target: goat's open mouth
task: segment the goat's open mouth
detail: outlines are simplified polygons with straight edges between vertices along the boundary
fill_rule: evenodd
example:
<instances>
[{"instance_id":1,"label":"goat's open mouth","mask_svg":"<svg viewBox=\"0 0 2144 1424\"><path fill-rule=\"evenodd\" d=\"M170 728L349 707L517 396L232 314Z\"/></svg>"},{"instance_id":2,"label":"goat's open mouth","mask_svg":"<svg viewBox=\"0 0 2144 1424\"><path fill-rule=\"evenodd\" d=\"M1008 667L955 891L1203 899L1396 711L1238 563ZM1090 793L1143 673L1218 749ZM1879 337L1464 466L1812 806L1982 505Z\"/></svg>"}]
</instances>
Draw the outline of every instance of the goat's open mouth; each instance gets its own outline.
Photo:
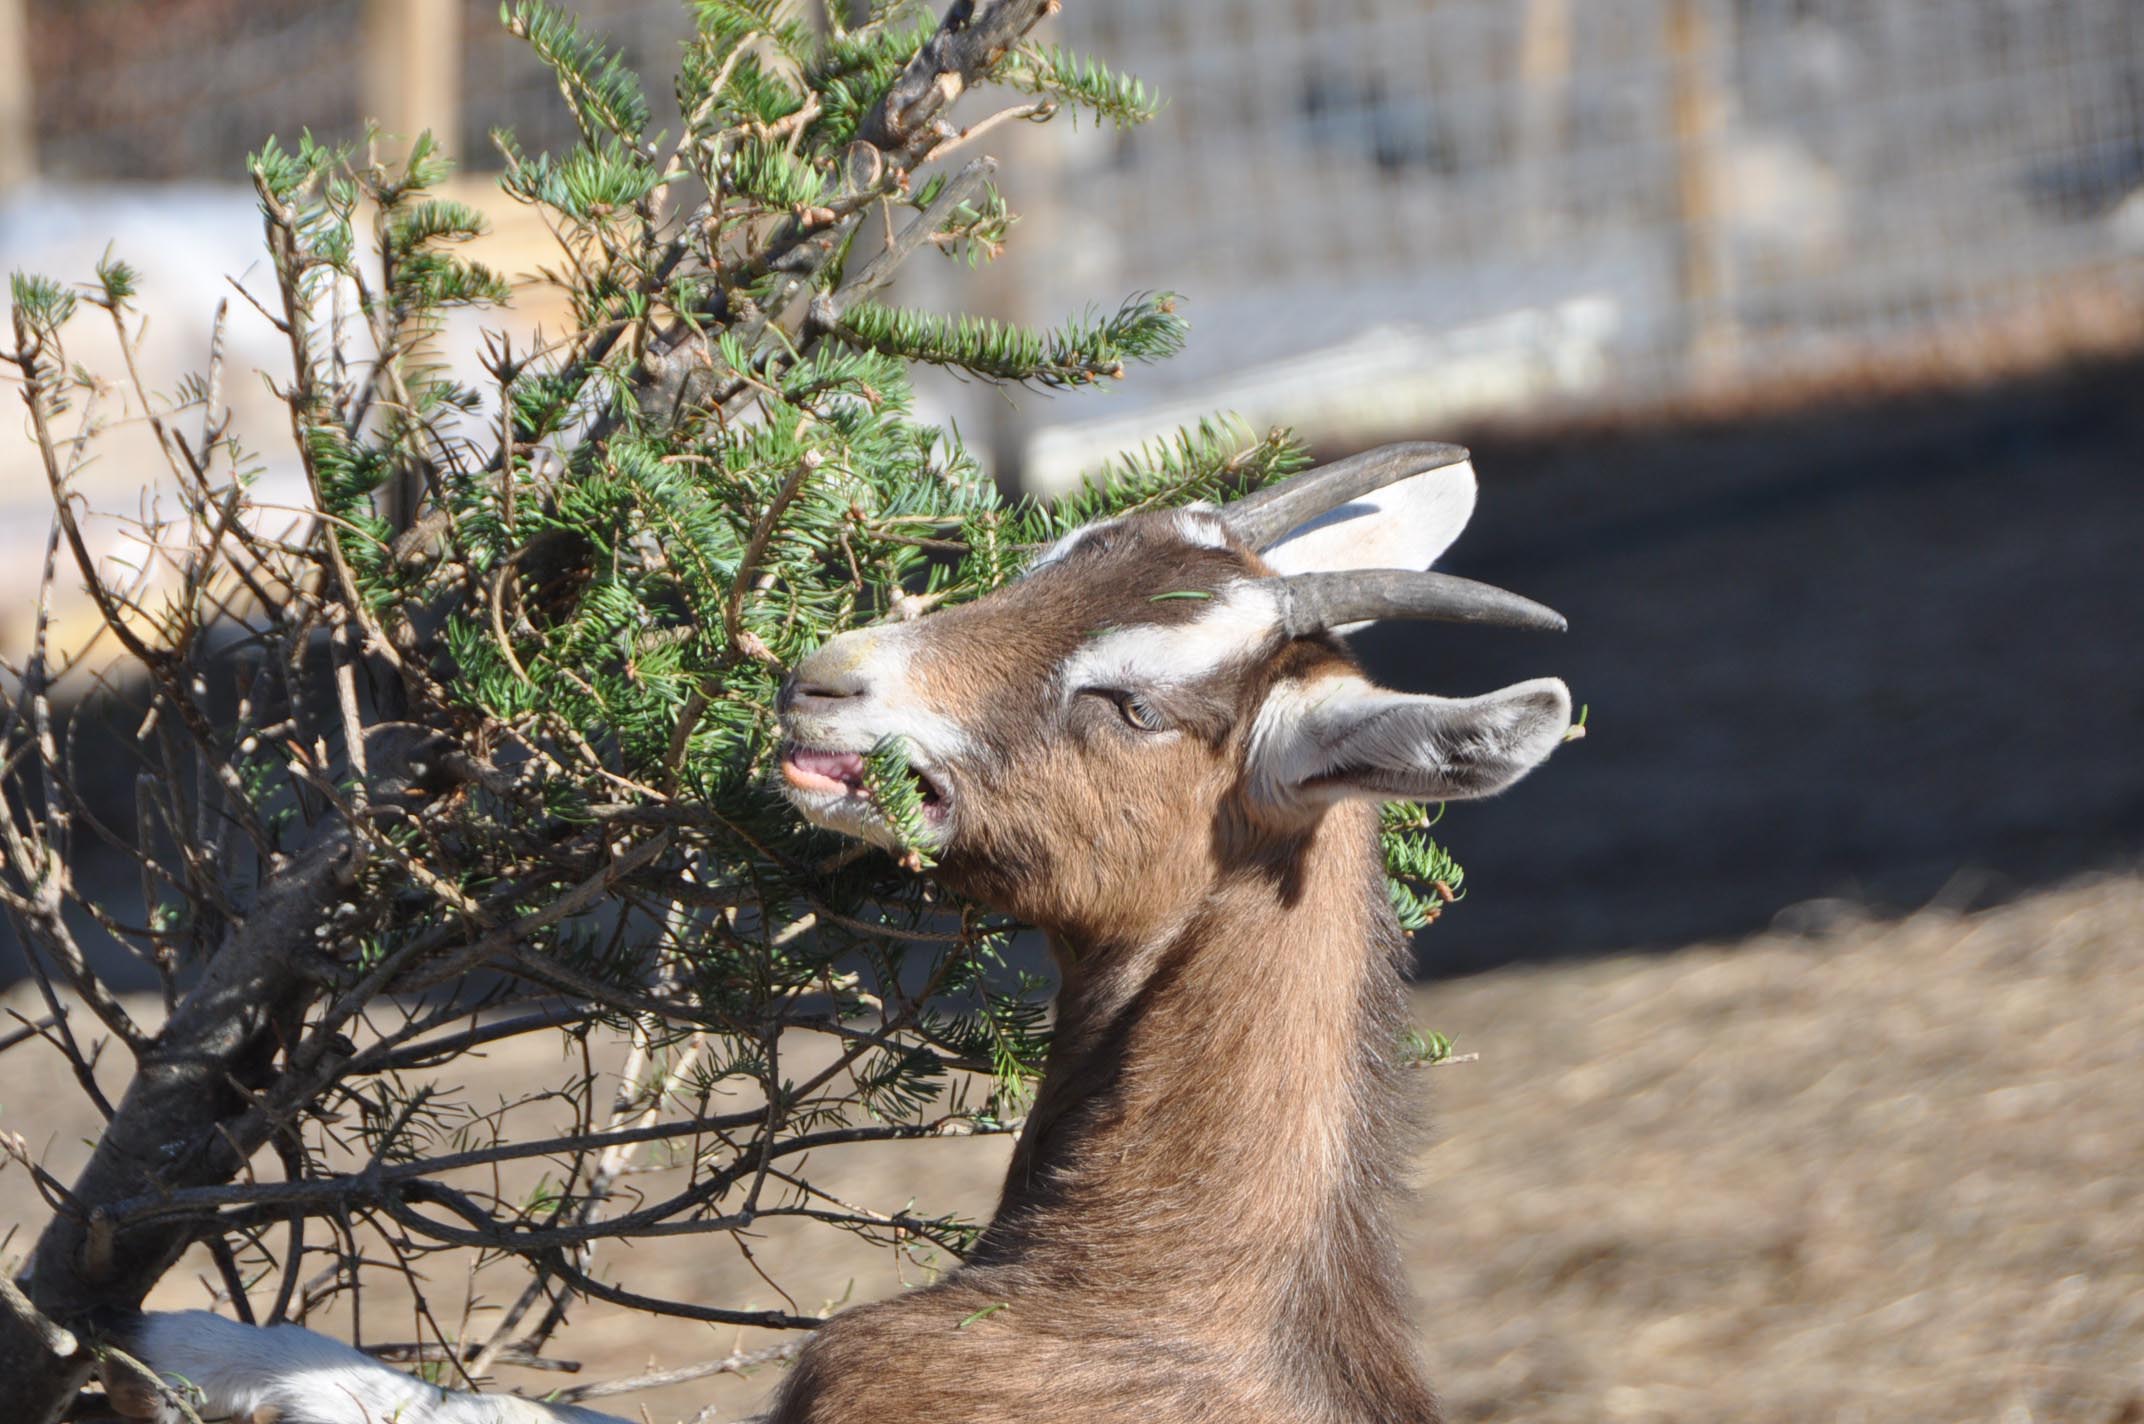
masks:
<instances>
[{"instance_id":1,"label":"goat's open mouth","mask_svg":"<svg viewBox=\"0 0 2144 1424\"><path fill-rule=\"evenodd\" d=\"M796 791L814 796L849 798L868 803L871 798L865 785L866 765L864 753L815 749L791 743L783 747L780 756L780 772L785 782ZM918 786L925 818L934 823L944 820L949 804L942 786L932 776L911 764L906 771Z\"/></svg>"}]
</instances>

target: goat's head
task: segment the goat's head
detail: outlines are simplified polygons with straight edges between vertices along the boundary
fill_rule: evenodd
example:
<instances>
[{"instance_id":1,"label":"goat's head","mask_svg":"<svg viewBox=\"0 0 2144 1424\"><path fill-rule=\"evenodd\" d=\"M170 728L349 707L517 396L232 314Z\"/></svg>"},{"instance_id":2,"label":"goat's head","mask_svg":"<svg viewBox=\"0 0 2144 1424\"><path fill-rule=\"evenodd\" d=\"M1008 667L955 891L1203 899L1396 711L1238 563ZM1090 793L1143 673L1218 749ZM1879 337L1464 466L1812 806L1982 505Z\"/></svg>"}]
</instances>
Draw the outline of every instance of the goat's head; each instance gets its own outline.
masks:
<instances>
[{"instance_id":1,"label":"goat's head","mask_svg":"<svg viewBox=\"0 0 2144 1424\"><path fill-rule=\"evenodd\" d=\"M1222 507L1145 512L1082 526L1039 555L1024 577L985 598L923 619L845 633L800 662L782 693L788 796L814 822L886 844L891 833L863 789L864 755L889 736L904 738L942 876L985 902L1051 929L1109 937L1133 934L1233 865L1269 860L1341 802L1478 798L1508 786L1549 754L1569 728L1570 698L1561 681L1540 678L1467 700L1402 694L1372 686L1333 631L1390 616L1561 629L1558 614L1498 589L1425 571L1472 514L1475 475L1458 447L1408 444L1315 470Z\"/></svg>"}]
</instances>

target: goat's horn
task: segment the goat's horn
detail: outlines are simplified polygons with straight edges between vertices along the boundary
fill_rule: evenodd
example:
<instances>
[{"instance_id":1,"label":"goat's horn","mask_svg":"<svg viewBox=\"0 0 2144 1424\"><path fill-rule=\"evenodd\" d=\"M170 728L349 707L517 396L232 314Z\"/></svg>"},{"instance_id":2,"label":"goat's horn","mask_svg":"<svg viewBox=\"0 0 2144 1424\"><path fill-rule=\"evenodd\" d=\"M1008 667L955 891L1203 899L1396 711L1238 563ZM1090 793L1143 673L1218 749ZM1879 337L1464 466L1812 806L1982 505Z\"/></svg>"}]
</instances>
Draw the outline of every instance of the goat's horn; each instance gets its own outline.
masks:
<instances>
[{"instance_id":1,"label":"goat's horn","mask_svg":"<svg viewBox=\"0 0 2144 1424\"><path fill-rule=\"evenodd\" d=\"M1481 624L1556 632L1566 631L1566 618L1548 607L1495 586L1445 574L1393 569L1303 573L1269 580L1281 597L1283 631L1292 638L1353 623L1392 618L1405 618Z\"/></svg>"},{"instance_id":2,"label":"goat's horn","mask_svg":"<svg viewBox=\"0 0 2144 1424\"><path fill-rule=\"evenodd\" d=\"M1466 460L1470 453L1463 447L1447 443L1415 442L1385 446L1298 474L1286 480L1244 495L1219 511L1231 532L1249 548L1262 551L1302 524L1362 496L1409 477Z\"/></svg>"}]
</instances>

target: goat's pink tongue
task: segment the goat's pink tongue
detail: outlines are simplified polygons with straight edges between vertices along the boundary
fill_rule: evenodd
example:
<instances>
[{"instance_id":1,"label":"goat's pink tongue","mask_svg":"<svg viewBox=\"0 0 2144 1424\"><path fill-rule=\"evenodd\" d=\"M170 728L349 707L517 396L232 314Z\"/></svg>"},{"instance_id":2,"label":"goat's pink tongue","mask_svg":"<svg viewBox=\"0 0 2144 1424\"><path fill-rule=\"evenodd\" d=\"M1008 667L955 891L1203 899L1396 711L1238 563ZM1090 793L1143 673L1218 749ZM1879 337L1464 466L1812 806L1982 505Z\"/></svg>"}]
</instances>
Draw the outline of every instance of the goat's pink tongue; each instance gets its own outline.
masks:
<instances>
[{"instance_id":1,"label":"goat's pink tongue","mask_svg":"<svg viewBox=\"0 0 2144 1424\"><path fill-rule=\"evenodd\" d=\"M850 790L861 785L864 773L864 758L858 753L825 751L796 748L788 753L782 762L782 773L791 784L806 790Z\"/></svg>"}]
</instances>

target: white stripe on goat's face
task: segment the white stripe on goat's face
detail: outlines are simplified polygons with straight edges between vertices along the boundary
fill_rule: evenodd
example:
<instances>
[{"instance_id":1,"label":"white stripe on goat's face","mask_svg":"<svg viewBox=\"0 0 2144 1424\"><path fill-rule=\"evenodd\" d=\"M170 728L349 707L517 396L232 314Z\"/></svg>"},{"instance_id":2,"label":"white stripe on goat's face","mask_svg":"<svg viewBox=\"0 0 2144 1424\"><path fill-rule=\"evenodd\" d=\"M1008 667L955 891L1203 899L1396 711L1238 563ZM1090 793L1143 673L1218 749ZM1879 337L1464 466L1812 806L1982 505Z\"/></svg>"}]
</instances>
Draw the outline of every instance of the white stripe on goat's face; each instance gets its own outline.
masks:
<instances>
[{"instance_id":1,"label":"white stripe on goat's face","mask_svg":"<svg viewBox=\"0 0 2144 1424\"><path fill-rule=\"evenodd\" d=\"M1164 624L1146 623L1103 630L1065 661L1057 679L1063 690L1104 689L1146 692L1197 685L1272 649L1282 613L1274 594L1251 582L1238 580L1214 591L1182 590L1153 596L1163 602L1178 599L1199 604L1192 622Z\"/></svg>"},{"instance_id":2,"label":"white stripe on goat's face","mask_svg":"<svg viewBox=\"0 0 2144 1424\"><path fill-rule=\"evenodd\" d=\"M905 738L941 874L960 889L1023 919L1078 936L1137 936L1146 917L1178 907L1263 844L1301 832L1339 799L1454 798L1499 790L1547 754L1568 723L1568 694L1549 680L1470 700L1412 698L1372 688L1334 636L1288 637L1266 563L1234 540L1214 511L1152 511L1089 525L1061 539L1018 581L981 600L916 621L843 634L798 664L782 697L788 795L812 821L886 845L892 838L862 789L863 755L891 735Z\"/></svg>"}]
</instances>

